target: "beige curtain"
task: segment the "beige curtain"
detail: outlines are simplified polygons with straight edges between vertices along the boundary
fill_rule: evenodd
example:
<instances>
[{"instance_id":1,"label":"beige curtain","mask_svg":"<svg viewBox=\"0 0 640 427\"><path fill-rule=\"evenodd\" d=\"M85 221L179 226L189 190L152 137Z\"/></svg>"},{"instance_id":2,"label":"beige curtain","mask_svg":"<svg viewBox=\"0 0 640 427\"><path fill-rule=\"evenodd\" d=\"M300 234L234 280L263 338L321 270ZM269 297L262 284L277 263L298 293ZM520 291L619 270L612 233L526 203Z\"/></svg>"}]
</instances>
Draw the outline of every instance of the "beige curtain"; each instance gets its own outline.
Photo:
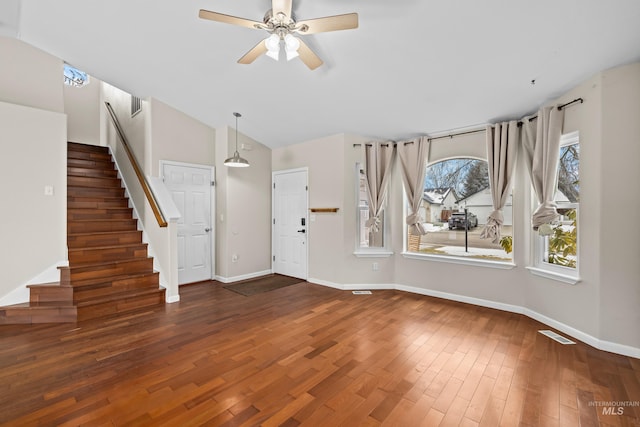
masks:
<instances>
[{"instance_id":1,"label":"beige curtain","mask_svg":"<svg viewBox=\"0 0 640 427\"><path fill-rule=\"evenodd\" d=\"M501 228L504 221L503 210L511 191L511 184L514 173L514 168L517 157L517 151L520 144L520 130L516 120L488 126L486 130L487 156L490 186L492 198L493 209L480 236L482 239L491 238L493 243L499 243L501 236Z\"/></svg>"},{"instance_id":2,"label":"beige curtain","mask_svg":"<svg viewBox=\"0 0 640 427\"><path fill-rule=\"evenodd\" d=\"M550 223L558 218L557 207L554 201L557 186L557 182L560 142L564 116L564 111L553 106L543 108L538 111L536 124L528 119L523 119L522 143L525 154L525 160L539 204L532 217L532 225L534 230L538 230L539 226Z\"/></svg>"},{"instance_id":3,"label":"beige curtain","mask_svg":"<svg viewBox=\"0 0 640 427\"><path fill-rule=\"evenodd\" d=\"M420 137L410 141L402 143L398 143L398 152L401 168L401 172L405 191L409 204L410 212L406 219L410 235L422 235L426 234L426 229L419 216L419 210L424 190L424 182L426 170L425 163L427 159L429 148L429 141L427 137Z\"/></svg>"},{"instance_id":4,"label":"beige curtain","mask_svg":"<svg viewBox=\"0 0 640 427\"><path fill-rule=\"evenodd\" d=\"M380 230L381 218L388 192L388 185L391 175L391 170L396 152L395 145L391 142L385 143L364 144L365 172L366 187L369 203L369 209L370 215L365 225L370 228L372 233L378 233Z\"/></svg>"}]
</instances>

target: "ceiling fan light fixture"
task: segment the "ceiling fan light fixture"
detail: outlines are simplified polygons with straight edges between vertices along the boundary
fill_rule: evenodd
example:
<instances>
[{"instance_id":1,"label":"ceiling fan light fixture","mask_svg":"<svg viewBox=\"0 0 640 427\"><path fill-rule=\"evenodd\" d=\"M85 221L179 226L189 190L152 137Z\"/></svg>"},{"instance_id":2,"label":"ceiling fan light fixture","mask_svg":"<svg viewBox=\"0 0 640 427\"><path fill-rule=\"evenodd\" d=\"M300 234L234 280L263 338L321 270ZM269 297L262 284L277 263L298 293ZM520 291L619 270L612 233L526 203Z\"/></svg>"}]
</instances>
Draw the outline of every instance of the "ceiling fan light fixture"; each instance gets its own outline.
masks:
<instances>
[{"instance_id":1,"label":"ceiling fan light fixture","mask_svg":"<svg viewBox=\"0 0 640 427\"><path fill-rule=\"evenodd\" d=\"M299 56L298 50L300 46L300 41L295 37L290 34L287 34L284 39L285 45L285 49L287 60L287 62Z\"/></svg>"},{"instance_id":2,"label":"ceiling fan light fixture","mask_svg":"<svg viewBox=\"0 0 640 427\"><path fill-rule=\"evenodd\" d=\"M279 60L280 42L280 37L276 34L272 34L267 38L266 38L264 42L267 49L266 55L273 59L277 61Z\"/></svg>"}]
</instances>

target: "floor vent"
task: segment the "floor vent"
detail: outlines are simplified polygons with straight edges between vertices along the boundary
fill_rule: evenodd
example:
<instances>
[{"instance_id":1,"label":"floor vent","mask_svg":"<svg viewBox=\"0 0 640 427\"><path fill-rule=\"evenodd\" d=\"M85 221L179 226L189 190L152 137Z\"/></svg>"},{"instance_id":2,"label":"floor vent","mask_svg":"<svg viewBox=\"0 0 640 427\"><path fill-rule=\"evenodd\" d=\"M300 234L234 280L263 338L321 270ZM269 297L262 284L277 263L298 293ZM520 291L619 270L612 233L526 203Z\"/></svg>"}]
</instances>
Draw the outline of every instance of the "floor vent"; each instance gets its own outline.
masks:
<instances>
[{"instance_id":1,"label":"floor vent","mask_svg":"<svg viewBox=\"0 0 640 427\"><path fill-rule=\"evenodd\" d=\"M351 292L355 295L371 295L372 293L371 291L365 290L362 290L358 291L353 291Z\"/></svg>"},{"instance_id":2,"label":"floor vent","mask_svg":"<svg viewBox=\"0 0 640 427\"><path fill-rule=\"evenodd\" d=\"M560 343L565 345L572 344L576 344L576 343L554 332L550 330L539 330L540 333Z\"/></svg>"}]
</instances>

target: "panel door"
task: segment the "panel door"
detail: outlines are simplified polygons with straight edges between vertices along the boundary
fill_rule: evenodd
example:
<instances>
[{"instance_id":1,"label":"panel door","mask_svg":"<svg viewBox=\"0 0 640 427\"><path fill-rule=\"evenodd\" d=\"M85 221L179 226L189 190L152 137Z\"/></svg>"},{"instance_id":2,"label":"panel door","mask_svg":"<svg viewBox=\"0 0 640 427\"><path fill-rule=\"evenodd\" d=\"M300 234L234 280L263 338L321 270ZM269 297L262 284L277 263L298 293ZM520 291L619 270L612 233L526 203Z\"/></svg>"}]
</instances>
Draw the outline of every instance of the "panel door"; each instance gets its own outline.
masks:
<instances>
[{"instance_id":1,"label":"panel door","mask_svg":"<svg viewBox=\"0 0 640 427\"><path fill-rule=\"evenodd\" d=\"M286 172L274 172L273 203L273 272L280 274L307 280L307 231L308 220L307 215L308 207L307 170Z\"/></svg>"},{"instance_id":2,"label":"panel door","mask_svg":"<svg viewBox=\"0 0 640 427\"><path fill-rule=\"evenodd\" d=\"M163 176L165 184L169 190L182 216L178 223L178 278L179 284L191 283L212 279L212 249L211 192L212 172L210 168L170 164L163 164Z\"/></svg>"}]
</instances>

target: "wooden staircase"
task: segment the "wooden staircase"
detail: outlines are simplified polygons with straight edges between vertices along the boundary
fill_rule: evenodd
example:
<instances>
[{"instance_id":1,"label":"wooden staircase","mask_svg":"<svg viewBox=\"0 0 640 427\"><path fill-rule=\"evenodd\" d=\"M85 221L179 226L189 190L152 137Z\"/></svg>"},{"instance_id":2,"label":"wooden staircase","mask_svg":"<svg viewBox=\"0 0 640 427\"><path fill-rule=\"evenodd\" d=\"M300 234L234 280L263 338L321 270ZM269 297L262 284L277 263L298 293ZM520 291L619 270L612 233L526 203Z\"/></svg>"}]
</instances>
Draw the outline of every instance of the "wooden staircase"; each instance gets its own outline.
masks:
<instances>
[{"instance_id":1,"label":"wooden staircase","mask_svg":"<svg viewBox=\"0 0 640 427\"><path fill-rule=\"evenodd\" d=\"M142 242L142 232L137 229L137 222L130 207L108 149L103 147L72 143L68 143L67 176L67 238L69 267L60 267L60 284L29 285L31 295L30 302L6 307L0 307L0 323L35 323L70 322L117 314L144 307L163 304L165 300L165 290L159 287L159 274L153 271L153 259L148 256L146 244Z\"/></svg>"}]
</instances>

